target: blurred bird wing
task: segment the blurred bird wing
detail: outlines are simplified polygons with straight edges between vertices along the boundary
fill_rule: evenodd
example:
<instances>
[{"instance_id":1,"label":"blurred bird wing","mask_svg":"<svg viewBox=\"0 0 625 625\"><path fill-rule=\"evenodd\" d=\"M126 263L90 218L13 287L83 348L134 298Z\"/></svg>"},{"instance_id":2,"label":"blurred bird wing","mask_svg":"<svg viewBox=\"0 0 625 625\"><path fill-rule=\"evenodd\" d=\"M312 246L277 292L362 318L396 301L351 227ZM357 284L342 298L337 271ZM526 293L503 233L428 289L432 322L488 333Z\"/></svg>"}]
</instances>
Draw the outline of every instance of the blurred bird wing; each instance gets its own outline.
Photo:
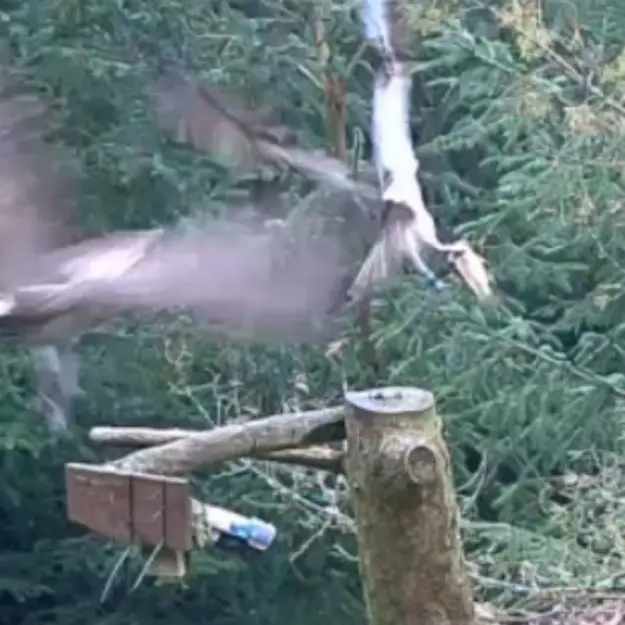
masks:
<instances>
[{"instance_id":1,"label":"blurred bird wing","mask_svg":"<svg viewBox=\"0 0 625 625\"><path fill-rule=\"evenodd\" d=\"M209 88L192 81L182 74L169 71L156 80L154 91L157 119L161 128L170 133L175 141L190 145L197 150L231 162L236 167L245 170L255 168L259 156L255 147L255 139L250 120L244 118L240 101L232 94L226 94L224 90L218 87Z\"/></svg>"},{"instance_id":2,"label":"blurred bird wing","mask_svg":"<svg viewBox=\"0 0 625 625\"><path fill-rule=\"evenodd\" d=\"M354 190L367 194L380 193L369 185L359 185L353 180L346 164L336 158L284 145L284 136L290 134L283 126L271 125L265 117L254 113L244 105L241 98L222 87L200 84L177 72L169 71L156 81L154 95L158 122L162 129L172 134L177 141L189 144L197 150L228 160L236 167L248 171L264 161L288 166L322 183Z\"/></svg>"},{"instance_id":3,"label":"blurred bird wing","mask_svg":"<svg viewBox=\"0 0 625 625\"><path fill-rule=\"evenodd\" d=\"M74 180L64 154L46 141L46 135L55 121L54 116L38 97L18 92L13 86L6 70L0 68L0 288L19 283L31 270L38 254L68 242L73 235L71 228L74 193Z\"/></svg>"},{"instance_id":4,"label":"blurred bird wing","mask_svg":"<svg viewBox=\"0 0 625 625\"><path fill-rule=\"evenodd\" d=\"M254 341L313 341L327 330L330 315L342 295L338 269L341 251L337 241L295 236L287 240L283 231L244 227L240 225L210 223L210 229L203 228L193 232L175 232L153 231L112 236L70 247L49 256L44 260L51 277L22 287L6 295L0 310L0 334L3 327L12 327L21 320L52 317L71 313L89 311L98 319L100 313L153 311L187 309L213 333L236 336Z\"/></svg>"}]
</instances>

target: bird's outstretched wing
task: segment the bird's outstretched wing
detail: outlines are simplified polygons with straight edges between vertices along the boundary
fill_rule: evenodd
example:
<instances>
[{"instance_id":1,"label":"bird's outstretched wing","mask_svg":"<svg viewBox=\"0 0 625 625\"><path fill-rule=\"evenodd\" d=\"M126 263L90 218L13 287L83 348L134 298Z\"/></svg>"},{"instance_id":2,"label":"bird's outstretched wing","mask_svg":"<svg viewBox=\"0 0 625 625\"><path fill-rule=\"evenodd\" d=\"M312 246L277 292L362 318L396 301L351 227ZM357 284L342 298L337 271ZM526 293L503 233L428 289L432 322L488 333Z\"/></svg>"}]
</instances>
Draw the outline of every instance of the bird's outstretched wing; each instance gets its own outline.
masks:
<instances>
[{"instance_id":1,"label":"bird's outstretched wing","mask_svg":"<svg viewBox=\"0 0 625 625\"><path fill-rule=\"evenodd\" d=\"M315 340L328 328L326 322L340 288L335 259L340 247L303 234L293 240L278 231L208 222L194 229L116 233L100 238L84 239L75 227L73 206L75 201L74 177L66 164L65 153L45 139L54 117L44 101L13 86L0 65L0 343L13 342L30 347L36 369L38 405L51 430L65 430L71 418L72 398L78 393L77 362L71 348L71 341L101 322L120 313L187 309L213 334L253 341L297 342ZM217 148L228 144L220 129L214 133Z\"/></svg>"},{"instance_id":2,"label":"bird's outstretched wing","mask_svg":"<svg viewBox=\"0 0 625 625\"><path fill-rule=\"evenodd\" d=\"M188 310L194 314L199 324L213 334L253 341L306 342L325 338L336 310L346 292L339 271L342 253L340 241L325 237L316 238L303 231L298 234L282 227L250 226L234 223L211 221L183 229L120 233L57 250L42 257L39 268L30 281L4 293L0 301L0 336L24 335L30 326L49 329L45 340L55 339L54 332L68 332L68 327L60 320L72 318L73 332L82 326L118 313Z\"/></svg>"},{"instance_id":3,"label":"bird's outstretched wing","mask_svg":"<svg viewBox=\"0 0 625 625\"><path fill-rule=\"evenodd\" d=\"M311 339L339 294L341 285L337 265L342 246L335 237L313 237L300 222L300 229L210 221L185 228L118 233L99 238L83 239L76 231L73 220L74 182L63 152L45 139L55 120L51 110L41 98L23 93L0 67L0 340L11 340L28 345L49 345L79 336L86 329L117 313L182 309L190 310L211 332L253 340L299 341ZM231 121L225 106L232 101L189 83L183 88L171 77L161 84L162 92L188 107L182 111L194 138L203 137L205 149L227 149L239 131L241 143L254 151L273 141L261 127L261 121L234 106L237 121ZM201 116L215 109L215 124Z\"/></svg>"},{"instance_id":4,"label":"bird's outstretched wing","mask_svg":"<svg viewBox=\"0 0 625 625\"><path fill-rule=\"evenodd\" d=\"M55 117L51 110L34 94L18 89L5 68L0 67L0 289L20 283L31 270L34 260L42 253L71 242L75 235L73 224L74 179L66 155L47 141L47 135L54 129Z\"/></svg>"},{"instance_id":5,"label":"bird's outstretched wing","mask_svg":"<svg viewBox=\"0 0 625 625\"><path fill-rule=\"evenodd\" d=\"M282 164L320 182L337 187L370 194L378 191L367 185L361 185L354 180L346 164L336 158L296 147L290 132L285 127L270 124L266 118L247 107L235 93L218 86L199 83L178 71L168 70L159 77L154 86L154 99L157 116L161 128L170 133L175 140L191 145L197 150L226 159L241 170L250 170L260 163Z\"/></svg>"}]
</instances>

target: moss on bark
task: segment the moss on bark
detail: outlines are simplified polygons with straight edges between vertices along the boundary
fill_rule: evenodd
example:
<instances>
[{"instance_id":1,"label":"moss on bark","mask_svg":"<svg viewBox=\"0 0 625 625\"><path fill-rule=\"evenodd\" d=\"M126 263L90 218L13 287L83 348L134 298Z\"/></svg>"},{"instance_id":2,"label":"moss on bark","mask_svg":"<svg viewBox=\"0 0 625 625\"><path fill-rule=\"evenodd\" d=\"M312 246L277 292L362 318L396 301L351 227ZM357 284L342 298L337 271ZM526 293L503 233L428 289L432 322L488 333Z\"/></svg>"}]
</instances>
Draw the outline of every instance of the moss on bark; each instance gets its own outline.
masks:
<instances>
[{"instance_id":1,"label":"moss on bark","mask_svg":"<svg viewBox=\"0 0 625 625\"><path fill-rule=\"evenodd\" d=\"M436 412L432 393L412 388L391 388L348 394L347 402L352 408L346 419L348 446L346 467L358 526L360 568L371 625L467 625L475 622L474 607L459 534L459 513L454 493L449 454L441 432L441 421Z\"/></svg>"}]
</instances>

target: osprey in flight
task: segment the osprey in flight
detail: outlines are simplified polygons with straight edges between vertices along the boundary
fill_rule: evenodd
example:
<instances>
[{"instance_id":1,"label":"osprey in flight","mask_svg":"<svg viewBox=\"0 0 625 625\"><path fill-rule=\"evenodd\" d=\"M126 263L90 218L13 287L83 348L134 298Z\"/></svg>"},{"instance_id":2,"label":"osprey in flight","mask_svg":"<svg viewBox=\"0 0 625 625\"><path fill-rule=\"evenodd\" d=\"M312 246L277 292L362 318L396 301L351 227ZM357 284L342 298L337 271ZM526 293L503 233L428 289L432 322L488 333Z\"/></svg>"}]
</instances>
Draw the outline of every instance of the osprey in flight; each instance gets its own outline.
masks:
<instances>
[{"instance_id":1,"label":"osprey in flight","mask_svg":"<svg viewBox=\"0 0 625 625\"><path fill-rule=\"evenodd\" d=\"M410 79L405 69L397 12L387 11L386 0L363 0L366 36L379 55L373 100L372 133L378 186L355 180L344 162L299 148L289 141L288 132L272 126L246 108L233 95L215 87L196 83L179 72L167 71L154 83L153 100L160 127L175 139L201 151L228 157L239 169L248 170L262 163L277 164L297 171L318 182L379 206L380 235L356 275L345 273L345 241L334 232L290 226L289 220L272 224L231 220L198 220L161 229L115 233L91 238L80 232L73 219L74 187L61 151L45 139L55 117L39 98L19 92L6 74L0 81L0 340L29 346L35 357L41 407L50 428L65 428L71 399L77 388L75 363L69 347L71 340L100 322L120 313L183 309L192 312L200 325L215 333L256 341L298 342L328 338L328 329L344 304L364 298L397 267L408 261L435 286L442 284L424 259L433 252L444 256L447 264L481 300L492 296L486 265L465 240L441 243L434 220L425 206L417 177L418 165L408 129Z\"/></svg>"}]
</instances>

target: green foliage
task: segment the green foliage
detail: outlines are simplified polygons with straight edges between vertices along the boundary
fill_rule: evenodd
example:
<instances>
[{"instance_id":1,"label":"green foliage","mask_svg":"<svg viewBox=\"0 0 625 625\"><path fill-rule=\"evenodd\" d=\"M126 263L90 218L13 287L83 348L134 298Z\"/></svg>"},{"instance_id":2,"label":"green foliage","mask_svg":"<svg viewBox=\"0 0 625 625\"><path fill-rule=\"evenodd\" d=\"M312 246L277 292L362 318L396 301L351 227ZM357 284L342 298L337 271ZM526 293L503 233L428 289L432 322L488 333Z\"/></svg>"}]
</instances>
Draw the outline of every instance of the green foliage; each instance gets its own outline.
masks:
<instances>
[{"instance_id":1,"label":"green foliage","mask_svg":"<svg viewBox=\"0 0 625 625\"><path fill-rule=\"evenodd\" d=\"M509 603L525 601L537 586L617 586L622 565L618 539L622 525L622 404L625 394L622 314L625 258L623 205L624 113L622 102L623 54L619 38L625 16L619 2L547 2L541 15L532 3L500 3L499 12L469 2L422 8L413 28L422 32L414 73L414 123L426 188L439 217L482 245L497 278L503 304L496 310L481 310L456 286L435 294L413 278L396 280L376 311L375 339L381 359L381 378L372 375L355 340L343 357L329 359L322 348L272 348L217 344L204 339L186 320L111 324L83 340L85 398L79 404L80 429L99 423L204 427L281 411L338 403L344 383L353 388L387 384L417 384L433 389L445 418L464 517L464 534L479 595ZM313 29L317 6L286 2L117 1L46 1L0 4L0 25L13 68L39 88L54 95L65 118L61 138L74 153L82 172L81 219L94 231L167 223L198 210L219 213L240 197L235 175L222 164L169 143L155 128L148 87L159 64L174 60L205 80L242 88L258 105L271 106L300 133L302 144L317 148L325 146L323 79ZM50 442L30 410L32 391L28 360L17 350L1 357L0 459L2 463L0 557L0 623L109 623L209 620L217 625L288 622L319 623L331 616L345 623L362 621L351 523L343 483L324 482L315 473L240 461L195 484L208 500L277 521L281 539L272 552L250 562L213 553L198 556L189 588L143 586L130 595L126 591L141 567L135 558L104 606L98 599L120 549L86 536L64 521L63 462L104 456L82 441ZM371 80L352 3L336 2L324 8L335 69L348 79L348 138L367 134Z\"/></svg>"}]
</instances>

